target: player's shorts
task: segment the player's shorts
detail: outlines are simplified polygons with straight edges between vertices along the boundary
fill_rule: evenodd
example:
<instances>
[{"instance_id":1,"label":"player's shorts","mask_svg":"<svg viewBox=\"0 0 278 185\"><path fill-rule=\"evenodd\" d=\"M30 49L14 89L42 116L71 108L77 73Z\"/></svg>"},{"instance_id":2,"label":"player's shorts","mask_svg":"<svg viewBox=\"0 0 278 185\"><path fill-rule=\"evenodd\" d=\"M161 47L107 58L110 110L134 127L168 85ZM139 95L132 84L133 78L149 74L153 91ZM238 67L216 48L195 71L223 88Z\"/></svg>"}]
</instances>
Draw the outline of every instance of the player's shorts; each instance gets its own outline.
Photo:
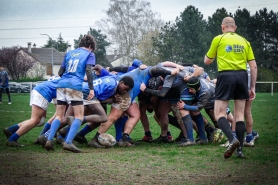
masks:
<instances>
[{"instance_id":1,"label":"player's shorts","mask_svg":"<svg viewBox=\"0 0 278 185\"><path fill-rule=\"evenodd\" d=\"M38 91L34 90L32 90L31 93L30 102L30 106L35 105L43 109L43 110L47 110L49 104L48 100L43 97Z\"/></svg>"},{"instance_id":2,"label":"player's shorts","mask_svg":"<svg viewBox=\"0 0 278 185\"><path fill-rule=\"evenodd\" d=\"M72 102L70 101L75 101L75 102L79 101L83 102L83 96L82 92L72 89L68 88L57 88L57 99L58 101L67 102L69 104Z\"/></svg>"},{"instance_id":3,"label":"player's shorts","mask_svg":"<svg viewBox=\"0 0 278 185\"><path fill-rule=\"evenodd\" d=\"M101 102L96 98L92 98L94 99L88 100L83 99L83 104L85 105L96 104Z\"/></svg>"},{"instance_id":4,"label":"player's shorts","mask_svg":"<svg viewBox=\"0 0 278 185\"><path fill-rule=\"evenodd\" d=\"M113 107L120 110L125 111L128 109L131 104L131 98L128 92L124 93L123 95L119 95L122 97L122 101L119 103L112 103L112 107Z\"/></svg>"},{"instance_id":5,"label":"player's shorts","mask_svg":"<svg viewBox=\"0 0 278 185\"><path fill-rule=\"evenodd\" d=\"M225 100L236 99L234 100L241 99L247 99L249 98L248 87L248 76L247 71L243 70L239 71L224 71L219 73L217 77L217 82L215 90L215 100Z\"/></svg>"}]
</instances>

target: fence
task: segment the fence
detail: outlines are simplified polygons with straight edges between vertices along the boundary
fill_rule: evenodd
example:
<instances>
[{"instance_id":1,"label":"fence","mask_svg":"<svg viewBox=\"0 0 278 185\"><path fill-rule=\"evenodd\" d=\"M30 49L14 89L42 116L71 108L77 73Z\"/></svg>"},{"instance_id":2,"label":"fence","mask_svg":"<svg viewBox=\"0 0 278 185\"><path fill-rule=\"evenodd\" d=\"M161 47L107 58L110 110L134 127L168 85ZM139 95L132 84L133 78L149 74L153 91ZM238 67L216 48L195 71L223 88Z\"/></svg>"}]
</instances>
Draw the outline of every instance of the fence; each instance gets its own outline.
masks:
<instances>
[{"instance_id":1,"label":"fence","mask_svg":"<svg viewBox=\"0 0 278 185\"><path fill-rule=\"evenodd\" d=\"M273 84L277 84L278 82L272 82L264 81L266 82L262 81L258 82L259 81L255 82L258 84L271 84L271 96L273 96L274 89ZM256 92L258 92L259 91L260 93L260 88L259 86L258 89L256 86ZM262 88L263 88L266 86L264 85L264 87L261 87Z\"/></svg>"}]
</instances>

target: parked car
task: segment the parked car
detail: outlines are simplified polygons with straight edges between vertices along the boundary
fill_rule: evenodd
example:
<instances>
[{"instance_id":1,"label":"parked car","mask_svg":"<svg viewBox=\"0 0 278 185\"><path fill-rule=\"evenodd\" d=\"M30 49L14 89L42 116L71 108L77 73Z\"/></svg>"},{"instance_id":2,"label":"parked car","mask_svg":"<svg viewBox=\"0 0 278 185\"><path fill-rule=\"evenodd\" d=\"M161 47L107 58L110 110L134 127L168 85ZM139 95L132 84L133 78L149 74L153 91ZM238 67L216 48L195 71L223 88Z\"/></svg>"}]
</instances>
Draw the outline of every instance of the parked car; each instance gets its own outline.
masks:
<instances>
[{"instance_id":1,"label":"parked car","mask_svg":"<svg viewBox=\"0 0 278 185\"><path fill-rule=\"evenodd\" d=\"M30 86L26 85L23 85L19 83L15 82L9 82L10 92L21 93L29 93L30 91Z\"/></svg>"},{"instance_id":2,"label":"parked car","mask_svg":"<svg viewBox=\"0 0 278 185\"><path fill-rule=\"evenodd\" d=\"M19 84L26 86L28 86L30 90L30 85L32 86L32 90L36 85L36 82L22 82Z\"/></svg>"}]
</instances>

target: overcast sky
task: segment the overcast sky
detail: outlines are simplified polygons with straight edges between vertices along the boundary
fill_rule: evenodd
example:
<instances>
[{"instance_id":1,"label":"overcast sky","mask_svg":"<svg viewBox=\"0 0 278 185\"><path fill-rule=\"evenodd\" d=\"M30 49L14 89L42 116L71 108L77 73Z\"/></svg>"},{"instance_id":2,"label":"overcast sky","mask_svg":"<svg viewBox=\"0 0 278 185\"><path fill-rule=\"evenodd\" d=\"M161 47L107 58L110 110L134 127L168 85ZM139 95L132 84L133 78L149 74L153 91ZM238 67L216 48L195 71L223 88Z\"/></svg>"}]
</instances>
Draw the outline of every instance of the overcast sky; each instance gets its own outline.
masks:
<instances>
[{"instance_id":1,"label":"overcast sky","mask_svg":"<svg viewBox=\"0 0 278 185\"><path fill-rule=\"evenodd\" d=\"M0 48L4 47L18 46L27 47L27 42L32 42L32 46L35 43L38 47L42 47L49 38L40 34L45 33L52 37L55 41L61 32L64 41L68 41L73 47L73 40L78 38L80 34L85 34L89 29L89 27L96 28L94 23L105 16L104 11L109 8L109 0L54 0L0 0ZM271 10L278 12L278 0L232 0L163 0L149 0L152 10L160 13L161 17L164 21L174 21L187 6L192 5L196 7L203 14L205 19L216 11L216 9L224 7L229 12L234 13L239 8L245 8L250 11L251 15L255 14L255 12L265 7L267 8L268 12Z\"/></svg>"}]
</instances>

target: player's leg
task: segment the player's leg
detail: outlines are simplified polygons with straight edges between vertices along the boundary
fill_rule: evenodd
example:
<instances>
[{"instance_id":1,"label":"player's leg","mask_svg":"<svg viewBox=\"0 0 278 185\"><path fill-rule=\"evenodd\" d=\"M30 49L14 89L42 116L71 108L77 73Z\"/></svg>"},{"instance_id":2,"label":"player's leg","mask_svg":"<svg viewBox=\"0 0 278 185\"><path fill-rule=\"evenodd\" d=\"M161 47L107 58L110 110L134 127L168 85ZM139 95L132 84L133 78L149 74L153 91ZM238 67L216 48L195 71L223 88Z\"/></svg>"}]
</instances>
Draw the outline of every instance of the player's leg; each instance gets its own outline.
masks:
<instances>
[{"instance_id":1,"label":"player's leg","mask_svg":"<svg viewBox=\"0 0 278 185\"><path fill-rule=\"evenodd\" d=\"M8 96L8 104L9 104L13 103L11 102L11 98L9 88L6 88L6 92Z\"/></svg>"},{"instance_id":2,"label":"player's leg","mask_svg":"<svg viewBox=\"0 0 278 185\"><path fill-rule=\"evenodd\" d=\"M195 143L199 144L207 144L208 142L205 132L205 126L203 117L201 113L199 112L192 112L194 111L190 112L191 117L192 119L196 124L198 128L199 134L200 139Z\"/></svg>"},{"instance_id":3,"label":"player's leg","mask_svg":"<svg viewBox=\"0 0 278 185\"><path fill-rule=\"evenodd\" d=\"M26 133L33 128L38 124L45 113L49 103L41 94L34 90L33 89L31 96L30 104L32 105L32 109L31 118L28 120L26 120L18 125L18 127L17 128L14 124L10 129L7 130L15 131L8 140L7 143L8 146L16 145L20 146L21 145L17 143L17 139L21 136Z\"/></svg>"},{"instance_id":4,"label":"player's leg","mask_svg":"<svg viewBox=\"0 0 278 185\"><path fill-rule=\"evenodd\" d=\"M140 111L137 103L136 102L132 102L132 103L126 111L129 117L126 122L124 129L122 138L119 140L118 145L118 146L123 147L134 146L128 141L130 140L130 136L129 136L132 131L139 120L140 116Z\"/></svg>"},{"instance_id":5,"label":"player's leg","mask_svg":"<svg viewBox=\"0 0 278 185\"><path fill-rule=\"evenodd\" d=\"M2 104L2 95L3 89L4 88L0 87L0 104Z\"/></svg>"}]
</instances>

